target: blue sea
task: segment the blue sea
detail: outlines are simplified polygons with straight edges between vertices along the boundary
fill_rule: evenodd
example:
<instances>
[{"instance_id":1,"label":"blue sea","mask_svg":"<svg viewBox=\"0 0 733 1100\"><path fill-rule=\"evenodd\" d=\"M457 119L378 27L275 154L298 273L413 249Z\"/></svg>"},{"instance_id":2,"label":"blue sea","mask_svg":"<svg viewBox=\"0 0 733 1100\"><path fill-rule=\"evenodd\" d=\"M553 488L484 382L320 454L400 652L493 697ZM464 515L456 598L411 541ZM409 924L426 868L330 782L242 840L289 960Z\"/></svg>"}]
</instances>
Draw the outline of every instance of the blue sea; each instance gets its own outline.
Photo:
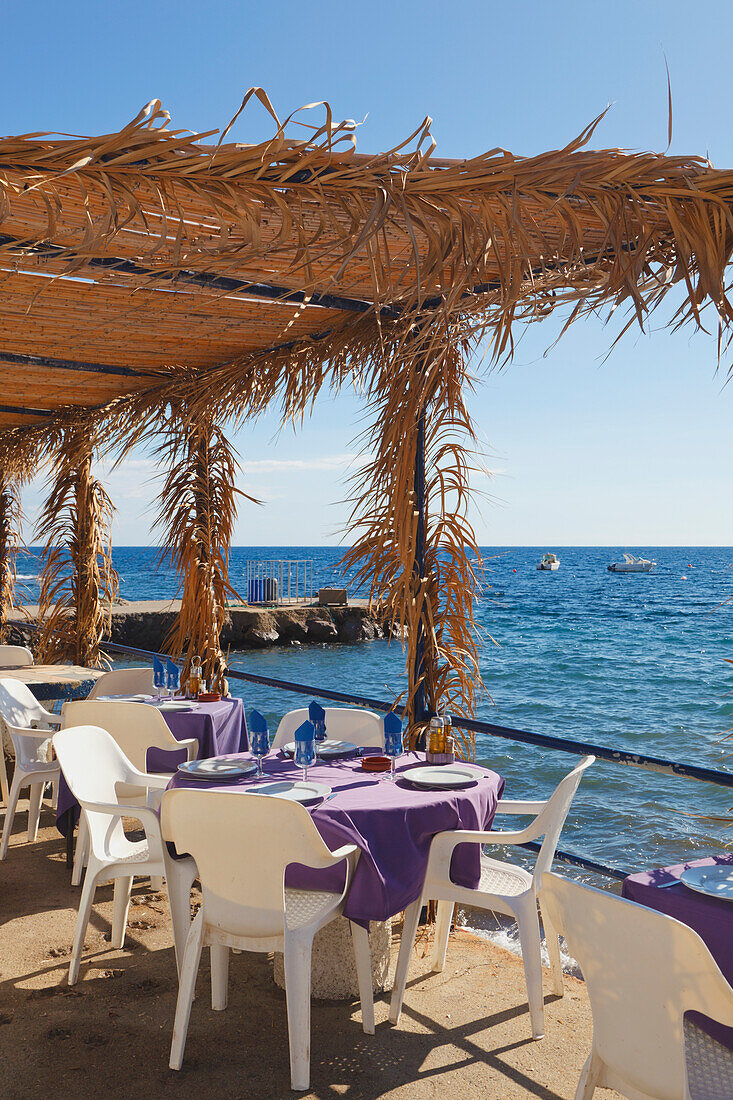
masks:
<instances>
[{"instance_id":1,"label":"blue sea","mask_svg":"<svg viewBox=\"0 0 733 1100\"><path fill-rule=\"evenodd\" d=\"M733 765L733 673L733 591L733 548L633 547L634 552L659 562L653 575L613 575L605 566L621 556L621 547L484 548L486 590L476 601L476 620L486 636L481 646L482 670L489 694L479 703L479 717L501 725L584 740L727 770ZM662 865L723 851L733 839L733 792L684 778L667 778L634 768L598 762L587 774L571 809L561 846L625 871ZM300 646L230 654L232 668L387 699L403 688L404 656L399 642L376 641L348 646ZM545 797L573 765L575 756L479 735L476 757L505 776L507 797L524 798ZM117 548L114 553L122 597L130 600L173 597L178 586L169 572L155 568L156 550L149 548ZM316 587L341 582L338 548L290 547L241 548L232 551L232 581L244 593L247 560L312 558ZM284 712L308 702L310 698L232 680L231 690L267 714L273 729ZM557 552L562 564L558 573L537 572L536 565L544 548ZM38 563L31 556L18 563L33 594ZM716 816L728 817L730 825L707 820Z\"/></svg>"}]
</instances>

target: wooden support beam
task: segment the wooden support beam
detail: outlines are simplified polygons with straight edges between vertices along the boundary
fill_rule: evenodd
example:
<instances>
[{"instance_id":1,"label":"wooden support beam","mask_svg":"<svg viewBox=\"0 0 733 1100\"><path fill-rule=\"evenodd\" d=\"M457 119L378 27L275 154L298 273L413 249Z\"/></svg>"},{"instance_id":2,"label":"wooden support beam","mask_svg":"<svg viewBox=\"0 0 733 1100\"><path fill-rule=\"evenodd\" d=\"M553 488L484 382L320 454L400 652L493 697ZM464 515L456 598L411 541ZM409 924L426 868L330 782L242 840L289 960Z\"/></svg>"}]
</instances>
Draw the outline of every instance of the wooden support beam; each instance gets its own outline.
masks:
<instances>
[{"instance_id":1,"label":"wooden support beam","mask_svg":"<svg viewBox=\"0 0 733 1100\"><path fill-rule=\"evenodd\" d=\"M283 303L297 304L366 314L375 308L372 302L326 293L308 293L279 285L246 281L224 276L188 270L170 272L158 271L119 257L84 257L84 263L88 268L149 279L153 282L192 285L208 290L271 300ZM0 234L0 248L7 248L15 254L28 255L71 262L82 258L71 251L52 244L32 245L5 234ZM382 317L398 317L401 311L394 307L384 306L379 311ZM80 275L74 271L76 279Z\"/></svg>"},{"instance_id":2,"label":"wooden support beam","mask_svg":"<svg viewBox=\"0 0 733 1100\"><path fill-rule=\"evenodd\" d=\"M98 374L130 377L151 378L156 377L152 373L128 367L79 361L16 353L0 349L0 366L5 362L20 365L39 366L51 370L62 370L94 373Z\"/></svg>"}]
</instances>

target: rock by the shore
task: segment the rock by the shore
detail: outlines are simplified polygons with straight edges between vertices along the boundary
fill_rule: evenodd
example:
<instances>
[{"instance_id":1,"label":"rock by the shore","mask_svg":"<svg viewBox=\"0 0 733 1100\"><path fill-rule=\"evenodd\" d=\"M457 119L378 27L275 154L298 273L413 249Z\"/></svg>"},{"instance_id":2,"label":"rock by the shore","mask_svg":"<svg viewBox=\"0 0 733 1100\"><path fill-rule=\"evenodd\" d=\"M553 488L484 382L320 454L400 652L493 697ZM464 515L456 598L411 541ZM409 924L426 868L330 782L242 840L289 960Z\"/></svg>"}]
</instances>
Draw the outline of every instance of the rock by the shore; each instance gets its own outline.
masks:
<instances>
[{"instance_id":1,"label":"rock by the shore","mask_svg":"<svg viewBox=\"0 0 733 1100\"><path fill-rule=\"evenodd\" d=\"M390 636L391 630L363 600L342 606L296 605L261 608L250 606L228 608L221 638L224 649L241 650L298 644L354 644ZM115 605L112 615L111 640L135 648L161 650L175 620L176 613L180 605L178 601L129 601ZM10 628L10 639L13 644L27 644L18 619Z\"/></svg>"}]
</instances>

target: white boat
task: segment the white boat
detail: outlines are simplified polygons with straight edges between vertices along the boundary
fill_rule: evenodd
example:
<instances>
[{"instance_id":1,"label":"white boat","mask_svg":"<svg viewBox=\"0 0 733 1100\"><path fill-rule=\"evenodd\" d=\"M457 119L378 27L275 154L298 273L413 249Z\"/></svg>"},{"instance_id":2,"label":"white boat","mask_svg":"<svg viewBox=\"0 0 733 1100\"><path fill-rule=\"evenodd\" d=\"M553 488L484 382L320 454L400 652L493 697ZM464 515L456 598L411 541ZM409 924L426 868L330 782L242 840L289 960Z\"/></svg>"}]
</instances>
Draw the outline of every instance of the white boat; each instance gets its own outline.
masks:
<instances>
[{"instance_id":1,"label":"white boat","mask_svg":"<svg viewBox=\"0 0 733 1100\"><path fill-rule=\"evenodd\" d=\"M544 554L537 566L537 570L546 571L558 571L560 564L560 562L557 556L553 553L548 553Z\"/></svg>"},{"instance_id":2,"label":"white boat","mask_svg":"<svg viewBox=\"0 0 733 1100\"><path fill-rule=\"evenodd\" d=\"M652 560L640 558L632 554L624 552L623 556L624 562L614 562L608 565L608 571L620 573L649 573L653 570L657 563Z\"/></svg>"}]
</instances>

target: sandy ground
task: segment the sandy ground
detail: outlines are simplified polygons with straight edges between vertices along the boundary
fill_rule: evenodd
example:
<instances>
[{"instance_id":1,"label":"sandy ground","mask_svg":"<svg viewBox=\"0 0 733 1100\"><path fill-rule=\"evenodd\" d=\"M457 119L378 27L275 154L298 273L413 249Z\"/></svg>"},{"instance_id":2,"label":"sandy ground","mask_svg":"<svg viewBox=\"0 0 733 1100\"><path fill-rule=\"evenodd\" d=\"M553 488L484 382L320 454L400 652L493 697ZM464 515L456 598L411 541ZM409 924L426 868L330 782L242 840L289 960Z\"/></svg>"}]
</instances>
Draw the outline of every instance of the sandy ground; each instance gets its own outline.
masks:
<instances>
[{"instance_id":1,"label":"sandy ground","mask_svg":"<svg viewBox=\"0 0 733 1100\"><path fill-rule=\"evenodd\" d=\"M228 1011L215 1013L210 1008L208 958L203 955L182 1072L167 1067L177 985L166 894L151 894L147 880L137 880L124 951L110 951L108 945L112 906L112 886L100 887L88 934L81 982L71 990L65 981L79 890L71 887L62 841L46 808L36 845L25 844L26 802L21 801L7 860L0 865L0 1096L3 1100L156 1097L290 1097L285 994L273 984L271 958L248 954L232 956ZM592 1039L590 1010L583 983L568 977L564 999L546 995L546 1037L540 1042L531 1041L521 960L461 930L452 936L445 973L429 974L425 942L416 947L400 1026L388 1024L386 995L376 1000L376 1036L362 1034L358 1004L313 1002L311 1091L309 1097L411 1100L447 1095L458 1098L571 1100Z\"/></svg>"}]
</instances>

